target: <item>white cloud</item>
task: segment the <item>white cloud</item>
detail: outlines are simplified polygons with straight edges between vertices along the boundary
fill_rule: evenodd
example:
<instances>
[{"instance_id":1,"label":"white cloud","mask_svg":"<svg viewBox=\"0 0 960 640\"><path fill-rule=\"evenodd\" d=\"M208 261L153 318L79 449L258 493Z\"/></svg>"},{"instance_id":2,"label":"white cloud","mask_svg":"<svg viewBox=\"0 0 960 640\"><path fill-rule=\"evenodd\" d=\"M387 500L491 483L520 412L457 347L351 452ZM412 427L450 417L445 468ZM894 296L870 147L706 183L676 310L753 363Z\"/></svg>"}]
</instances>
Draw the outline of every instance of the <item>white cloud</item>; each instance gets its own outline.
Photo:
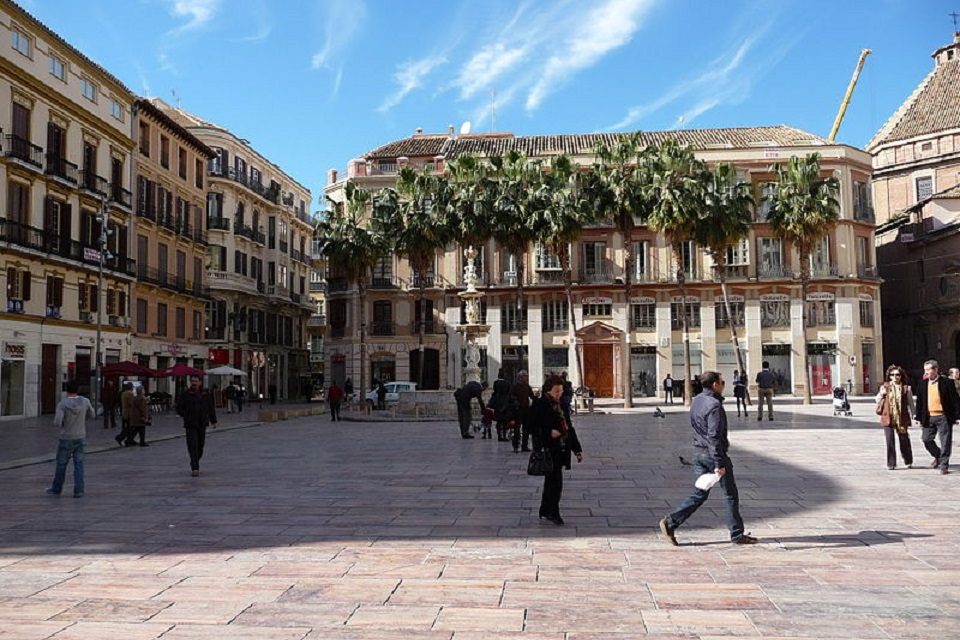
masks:
<instances>
[{"instance_id":1,"label":"white cloud","mask_svg":"<svg viewBox=\"0 0 960 640\"><path fill-rule=\"evenodd\" d=\"M493 86L497 79L521 63L529 51L524 47L510 47L502 42L497 43L483 47L470 58L460 71L453 85L460 87L460 99L469 99L485 88Z\"/></svg>"},{"instance_id":2,"label":"white cloud","mask_svg":"<svg viewBox=\"0 0 960 640\"><path fill-rule=\"evenodd\" d=\"M174 17L179 18L187 18L187 21L174 29L170 33L181 33L199 28L209 22L215 15L219 7L221 0L169 0L171 4L171 12Z\"/></svg>"},{"instance_id":3,"label":"white cloud","mask_svg":"<svg viewBox=\"0 0 960 640\"><path fill-rule=\"evenodd\" d=\"M652 0L609 0L593 8L572 25L565 41L557 52L550 56L538 80L530 90L524 107L529 111L537 109L546 97L576 73L593 66L609 52L628 43L639 28L644 15L652 6Z\"/></svg>"},{"instance_id":4,"label":"white cloud","mask_svg":"<svg viewBox=\"0 0 960 640\"><path fill-rule=\"evenodd\" d=\"M394 79L399 86L394 93L387 97L383 103L377 110L381 112L388 111L399 103L412 91L422 86L424 79L437 67L445 63L447 58L440 56L429 56L419 60L406 62L398 66L397 70L394 74Z\"/></svg>"},{"instance_id":5,"label":"white cloud","mask_svg":"<svg viewBox=\"0 0 960 640\"><path fill-rule=\"evenodd\" d=\"M321 47L311 58L311 66L315 69L329 69L339 67L341 62L340 57L366 18L367 9L365 3L361 0L329 0L321 5L327 10L323 17L323 43Z\"/></svg>"}]
</instances>

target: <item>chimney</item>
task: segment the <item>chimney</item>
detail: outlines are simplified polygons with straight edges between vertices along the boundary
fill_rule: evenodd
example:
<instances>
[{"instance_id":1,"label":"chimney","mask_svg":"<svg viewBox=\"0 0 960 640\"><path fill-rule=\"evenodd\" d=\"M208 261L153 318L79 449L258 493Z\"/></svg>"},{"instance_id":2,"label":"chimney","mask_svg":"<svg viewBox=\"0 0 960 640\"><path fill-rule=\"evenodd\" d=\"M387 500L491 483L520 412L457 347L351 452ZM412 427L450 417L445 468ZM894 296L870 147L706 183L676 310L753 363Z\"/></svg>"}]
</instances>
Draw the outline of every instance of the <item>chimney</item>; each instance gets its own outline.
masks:
<instances>
[{"instance_id":1,"label":"chimney","mask_svg":"<svg viewBox=\"0 0 960 640\"><path fill-rule=\"evenodd\" d=\"M327 175L327 183L328 185L336 183L338 176L338 169L329 169Z\"/></svg>"},{"instance_id":2,"label":"chimney","mask_svg":"<svg viewBox=\"0 0 960 640\"><path fill-rule=\"evenodd\" d=\"M448 136L452 138L455 137L455 129L454 125L450 124L449 126L448 124Z\"/></svg>"}]
</instances>

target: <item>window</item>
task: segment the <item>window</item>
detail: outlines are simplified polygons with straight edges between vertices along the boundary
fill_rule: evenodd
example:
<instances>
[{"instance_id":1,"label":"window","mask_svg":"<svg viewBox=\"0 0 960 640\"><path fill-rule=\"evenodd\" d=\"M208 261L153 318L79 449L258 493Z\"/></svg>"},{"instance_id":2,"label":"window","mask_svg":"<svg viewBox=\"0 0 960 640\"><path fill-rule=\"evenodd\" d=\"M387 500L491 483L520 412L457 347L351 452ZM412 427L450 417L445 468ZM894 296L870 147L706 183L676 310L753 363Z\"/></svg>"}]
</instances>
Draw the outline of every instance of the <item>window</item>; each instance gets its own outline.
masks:
<instances>
[{"instance_id":1,"label":"window","mask_svg":"<svg viewBox=\"0 0 960 640\"><path fill-rule=\"evenodd\" d=\"M97 102L97 86L89 80L82 78L81 81L81 91L83 96L92 102Z\"/></svg>"},{"instance_id":2,"label":"window","mask_svg":"<svg viewBox=\"0 0 960 640\"><path fill-rule=\"evenodd\" d=\"M145 122L139 122L139 149L142 155L149 157L150 155L150 126Z\"/></svg>"},{"instance_id":3,"label":"window","mask_svg":"<svg viewBox=\"0 0 960 640\"><path fill-rule=\"evenodd\" d=\"M761 277L785 277L785 272L782 259L782 241L778 238L766 237L758 238L758 251L759 255L758 274Z\"/></svg>"},{"instance_id":4,"label":"window","mask_svg":"<svg viewBox=\"0 0 960 640\"><path fill-rule=\"evenodd\" d=\"M605 254L606 246L604 242L585 242L583 245L583 278L587 281L595 281L602 278L606 275Z\"/></svg>"},{"instance_id":5,"label":"window","mask_svg":"<svg viewBox=\"0 0 960 640\"><path fill-rule=\"evenodd\" d=\"M379 259L374 266L371 281L372 286L377 287L388 287L392 285L393 281L393 274L392 270L393 262L392 257L385 257Z\"/></svg>"},{"instance_id":6,"label":"window","mask_svg":"<svg viewBox=\"0 0 960 640\"><path fill-rule=\"evenodd\" d=\"M744 327L744 302L731 300L729 304L734 327ZM729 326L726 311L726 307L721 299L715 302L715 327L719 329L725 328Z\"/></svg>"},{"instance_id":7,"label":"window","mask_svg":"<svg viewBox=\"0 0 960 640\"><path fill-rule=\"evenodd\" d=\"M14 27L11 31L11 37L12 47L20 53L26 56L30 57L31 43L29 37L25 34Z\"/></svg>"},{"instance_id":8,"label":"window","mask_svg":"<svg viewBox=\"0 0 960 640\"><path fill-rule=\"evenodd\" d=\"M728 245L726 251L726 262L727 266L745 266L749 265L749 242L747 238L743 238L736 244Z\"/></svg>"},{"instance_id":9,"label":"window","mask_svg":"<svg viewBox=\"0 0 960 640\"><path fill-rule=\"evenodd\" d=\"M148 330L148 303L146 299L138 298L137 301L137 307L136 330L138 334L146 334Z\"/></svg>"},{"instance_id":10,"label":"window","mask_svg":"<svg viewBox=\"0 0 960 640\"><path fill-rule=\"evenodd\" d=\"M631 329L635 330L642 329L654 329L656 326L656 303L631 304Z\"/></svg>"},{"instance_id":11,"label":"window","mask_svg":"<svg viewBox=\"0 0 960 640\"><path fill-rule=\"evenodd\" d=\"M867 182L853 181L853 196L854 220L873 222L874 214L870 187Z\"/></svg>"},{"instance_id":12,"label":"window","mask_svg":"<svg viewBox=\"0 0 960 640\"><path fill-rule=\"evenodd\" d=\"M182 180L187 180L187 150L182 146L178 148L178 173Z\"/></svg>"},{"instance_id":13,"label":"window","mask_svg":"<svg viewBox=\"0 0 960 640\"><path fill-rule=\"evenodd\" d=\"M815 277L824 277L837 274L835 266L831 265L830 260L830 245L828 236L823 236L817 243L811 252L809 258L811 275Z\"/></svg>"},{"instance_id":14,"label":"window","mask_svg":"<svg viewBox=\"0 0 960 640\"><path fill-rule=\"evenodd\" d=\"M192 314L192 331L191 338L194 340L198 340L201 338L202 318L202 314L200 311L194 310Z\"/></svg>"},{"instance_id":15,"label":"window","mask_svg":"<svg viewBox=\"0 0 960 640\"><path fill-rule=\"evenodd\" d=\"M835 305L834 301L826 300L821 301L812 301L806 303L807 317L806 327L829 326L836 324L835 313Z\"/></svg>"},{"instance_id":16,"label":"window","mask_svg":"<svg viewBox=\"0 0 960 640\"><path fill-rule=\"evenodd\" d=\"M870 261L870 255L868 249L868 238L863 236L856 236L855 243L857 270L857 275L860 277L871 275L869 267L871 266Z\"/></svg>"},{"instance_id":17,"label":"window","mask_svg":"<svg viewBox=\"0 0 960 640\"><path fill-rule=\"evenodd\" d=\"M6 287L7 305L7 310L11 312L23 313L23 302L31 300L31 272L28 270L19 270L13 267L8 267L6 271L7 279Z\"/></svg>"},{"instance_id":18,"label":"window","mask_svg":"<svg viewBox=\"0 0 960 640\"><path fill-rule=\"evenodd\" d=\"M873 315L874 306L873 301L861 300L859 303L860 325L862 327L874 327L874 313Z\"/></svg>"},{"instance_id":19,"label":"window","mask_svg":"<svg viewBox=\"0 0 960 640\"><path fill-rule=\"evenodd\" d=\"M49 58L49 73L61 80L65 80L65 69L63 61L52 54Z\"/></svg>"},{"instance_id":20,"label":"window","mask_svg":"<svg viewBox=\"0 0 960 640\"><path fill-rule=\"evenodd\" d=\"M762 300L760 306L762 327L786 327L790 326L790 304L789 300Z\"/></svg>"},{"instance_id":21,"label":"window","mask_svg":"<svg viewBox=\"0 0 960 640\"><path fill-rule=\"evenodd\" d=\"M584 303L582 306L582 310L584 318L591 317L612 317L612 303Z\"/></svg>"},{"instance_id":22,"label":"window","mask_svg":"<svg viewBox=\"0 0 960 640\"><path fill-rule=\"evenodd\" d=\"M387 300L378 300L373 302L373 322L371 328L371 335L378 336L389 336L394 335L394 329L392 317L392 303Z\"/></svg>"},{"instance_id":23,"label":"window","mask_svg":"<svg viewBox=\"0 0 960 640\"><path fill-rule=\"evenodd\" d=\"M566 300L555 300L544 303L542 307L542 320L544 332L560 331L568 331L569 321L568 305Z\"/></svg>"},{"instance_id":24,"label":"window","mask_svg":"<svg viewBox=\"0 0 960 640\"><path fill-rule=\"evenodd\" d=\"M764 182L757 186L756 220L761 221L765 221L772 208L772 201L771 199L775 192L776 183L771 182Z\"/></svg>"},{"instance_id":25,"label":"window","mask_svg":"<svg viewBox=\"0 0 960 640\"><path fill-rule=\"evenodd\" d=\"M110 112L112 117L117 120L121 122L123 121L124 110L122 105L116 100L111 100L110 107Z\"/></svg>"},{"instance_id":26,"label":"window","mask_svg":"<svg viewBox=\"0 0 960 640\"><path fill-rule=\"evenodd\" d=\"M78 284L79 306L81 312L97 313L98 309L100 295L98 286L93 284L87 284L82 282Z\"/></svg>"},{"instance_id":27,"label":"window","mask_svg":"<svg viewBox=\"0 0 960 640\"><path fill-rule=\"evenodd\" d=\"M501 325L503 331L508 332L523 331L527 329L528 309L526 302L520 309L514 301L510 301L502 307L502 318Z\"/></svg>"},{"instance_id":28,"label":"window","mask_svg":"<svg viewBox=\"0 0 960 640\"><path fill-rule=\"evenodd\" d=\"M537 242L535 248L535 266L536 270L558 270L561 268L559 255L552 255L548 248L543 242Z\"/></svg>"},{"instance_id":29,"label":"window","mask_svg":"<svg viewBox=\"0 0 960 640\"><path fill-rule=\"evenodd\" d=\"M203 164L202 160L198 158L199 159L195 159L195 187L202 189L204 185L203 178Z\"/></svg>"},{"instance_id":30,"label":"window","mask_svg":"<svg viewBox=\"0 0 960 640\"><path fill-rule=\"evenodd\" d=\"M56 276L47 276L46 281L46 294L47 316L59 317L60 313L60 309L63 305L63 296L64 278Z\"/></svg>"},{"instance_id":31,"label":"window","mask_svg":"<svg viewBox=\"0 0 960 640\"><path fill-rule=\"evenodd\" d=\"M916 191L916 201L919 202L928 199L933 193L933 179L930 175L925 177L919 177L915 179Z\"/></svg>"},{"instance_id":32,"label":"window","mask_svg":"<svg viewBox=\"0 0 960 640\"><path fill-rule=\"evenodd\" d=\"M694 302L687 302L685 306L686 312L687 324L687 328L700 327L701 323L700 312L700 301ZM671 321L672 329L676 330L684 328L681 321L681 308L682 306L680 302L671 302Z\"/></svg>"},{"instance_id":33,"label":"window","mask_svg":"<svg viewBox=\"0 0 960 640\"><path fill-rule=\"evenodd\" d=\"M185 309L182 307L176 307L175 312L175 337L181 339L186 337Z\"/></svg>"},{"instance_id":34,"label":"window","mask_svg":"<svg viewBox=\"0 0 960 640\"><path fill-rule=\"evenodd\" d=\"M170 154L170 147L169 138L165 136L161 135L160 140L161 146L160 155L160 159L161 165L165 168L169 168L170 160L169 156Z\"/></svg>"},{"instance_id":35,"label":"window","mask_svg":"<svg viewBox=\"0 0 960 640\"><path fill-rule=\"evenodd\" d=\"M697 249L693 241L686 241L681 244L681 257L685 278L689 280L697 279Z\"/></svg>"},{"instance_id":36,"label":"window","mask_svg":"<svg viewBox=\"0 0 960 640\"><path fill-rule=\"evenodd\" d=\"M649 281L652 275L649 268L648 259L650 246L648 241L635 241L632 247L632 258L634 267L633 272L633 279L638 282Z\"/></svg>"},{"instance_id":37,"label":"window","mask_svg":"<svg viewBox=\"0 0 960 640\"><path fill-rule=\"evenodd\" d=\"M163 303L158 303L157 308L157 330L156 335L164 337L167 336L167 321L168 311L167 304Z\"/></svg>"}]
</instances>

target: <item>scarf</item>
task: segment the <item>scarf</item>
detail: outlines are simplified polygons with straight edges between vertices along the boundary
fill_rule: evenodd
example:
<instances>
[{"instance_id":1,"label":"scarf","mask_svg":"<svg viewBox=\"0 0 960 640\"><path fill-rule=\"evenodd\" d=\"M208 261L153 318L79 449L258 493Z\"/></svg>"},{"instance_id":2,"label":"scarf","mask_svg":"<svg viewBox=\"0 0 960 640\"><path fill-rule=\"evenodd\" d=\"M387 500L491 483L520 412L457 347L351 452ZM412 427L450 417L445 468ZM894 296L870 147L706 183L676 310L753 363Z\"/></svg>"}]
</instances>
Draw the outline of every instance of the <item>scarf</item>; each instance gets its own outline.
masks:
<instances>
[{"instance_id":1,"label":"scarf","mask_svg":"<svg viewBox=\"0 0 960 640\"><path fill-rule=\"evenodd\" d=\"M897 432L902 434L907 432L907 426L902 424L901 414L903 386L898 384L890 383L887 396L891 424Z\"/></svg>"}]
</instances>

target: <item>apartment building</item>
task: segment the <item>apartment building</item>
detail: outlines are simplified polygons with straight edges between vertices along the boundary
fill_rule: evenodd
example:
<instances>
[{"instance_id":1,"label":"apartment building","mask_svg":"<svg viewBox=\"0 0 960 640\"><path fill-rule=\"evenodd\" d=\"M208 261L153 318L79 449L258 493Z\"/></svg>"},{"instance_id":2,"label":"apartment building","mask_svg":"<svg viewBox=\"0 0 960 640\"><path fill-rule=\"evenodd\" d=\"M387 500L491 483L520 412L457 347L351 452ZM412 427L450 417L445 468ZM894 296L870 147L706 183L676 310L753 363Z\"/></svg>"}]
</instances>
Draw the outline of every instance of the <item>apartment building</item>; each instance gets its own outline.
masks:
<instances>
[{"instance_id":1,"label":"apartment building","mask_svg":"<svg viewBox=\"0 0 960 640\"><path fill-rule=\"evenodd\" d=\"M229 364L248 373L247 392L267 397L273 389L278 400L299 396L310 377L309 358L304 329L308 318L317 310L308 293L313 227L307 208L311 201L311 192L258 152L248 142L224 128L154 98L153 104L214 152L206 167L206 224L208 243L207 283L210 294L205 322L209 365Z\"/></svg>"},{"instance_id":2,"label":"apartment building","mask_svg":"<svg viewBox=\"0 0 960 640\"><path fill-rule=\"evenodd\" d=\"M960 364L960 286L957 257L960 252L960 67L960 35L958 31L951 42L933 52L934 67L877 133L866 149L873 157L873 193L879 225L877 229L877 255L884 292L883 323L886 329L884 350L889 362L899 364L917 373L926 359L937 358L945 367Z\"/></svg>"},{"instance_id":3,"label":"apartment building","mask_svg":"<svg viewBox=\"0 0 960 640\"><path fill-rule=\"evenodd\" d=\"M306 323L306 335L309 357L310 374L315 387L326 387L325 351L324 344L327 327L326 304L326 260L322 253L323 239L315 232L311 245L311 263L309 289L309 295L312 306L312 313Z\"/></svg>"},{"instance_id":4,"label":"apartment building","mask_svg":"<svg viewBox=\"0 0 960 640\"><path fill-rule=\"evenodd\" d=\"M132 354L138 363L149 368L161 370L180 362L199 369L204 369L209 355L205 340L207 292L206 277L207 249L205 180L208 161L215 156L213 151L148 100L139 99L134 103L136 149L135 154L135 186L134 227L131 235L137 267L132 303ZM158 390L174 393L175 379L163 378L154 382Z\"/></svg>"},{"instance_id":5,"label":"apartment building","mask_svg":"<svg viewBox=\"0 0 960 640\"><path fill-rule=\"evenodd\" d=\"M133 136L132 115L133 94L116 78L13 3L0 3L0 196L6 204L0 212L0 279L5 297L0 309L0 419L54 412L64 381L78 379L82 393L89 393L96 355L96 327L98 316L102 321L101 355L104 363L130 358L129 312L135 269L129 246ZM107 231L106 251L101 252L101 235ZM103 261L102 286L98 272Z\"/></svg>"},{"instance_id":6,"label":"apartment building","mask_svg":"<svg viewBox=\"0 0 960 640\"><path fill-rule=\"evenodd\" d=\"M695 148L697 156L710 163L731 162L757 195L756 217L747 239L728 249L727 270L732 311L748 371L754 373L768 360L777 376L779 393L803 393L804 346L810 356L813 392L820 395L849 380L857 392L872 390L880 378L879 282L874 263L873 214L869 204L870 157L862 151L786 126L643 133L648 145L672 137ZM614 228L600 224L589 227L572 247L575 331L570 325L558 259L535 242L522 257L509 254L491 241L482 247L476 264L485 292L481 320L492 327L481 348L484 378L492 382L501 367L510 378L520 369L529 369L533 381L564 371L579 386L575 348L584 362L585 382L602 396L620 397L630 358L633 396L652 396L667 373L680 380L684 377L680 309L674 259L664 237L644 227L635 233L632 264L624 264L624 239ZM332 264L327 275L327 338L325 353L328 376L340 382L351 376L359 389L360 353L367 354L368 385L374 380L417 380L419 357L417 329L422 320L426 328L424 388L452 388L463 383L462 337L454 328L465 320L457 292L463 289L463 247L439 251L428 279L428 301L423 319L416 301L417 285L407 262L394 256L384 259L374 268L367 295L367 342L362 351L359 344L359 301L355 286ZM605 134L518 137L508 133L455 135L452 129L446 134L415 134L409 138L388 143L350 162L345 177L332 173L324 192L334 203L343 202L346 182L371 190L395 185L397 171L404 166L442 172L447 161L465 154L487 157L517 150L534 159L565 153L586 169L593 161L596 143L613 139ZM813 279L806 302L800 297L798 252L778 239L766 221L765 186L775 178L771 165L814 152L822 155L822 168L841 181L841 218L811 257ZM737 361L712 263L702 249L689 243L681 256L688 283L687 302L693 373L714 368L730 378ZM516 306L517 259L525 259L525 307ZM624 294L623 279L626 269L632 270L633 289Z\"/></svg>"}]
</instances>

